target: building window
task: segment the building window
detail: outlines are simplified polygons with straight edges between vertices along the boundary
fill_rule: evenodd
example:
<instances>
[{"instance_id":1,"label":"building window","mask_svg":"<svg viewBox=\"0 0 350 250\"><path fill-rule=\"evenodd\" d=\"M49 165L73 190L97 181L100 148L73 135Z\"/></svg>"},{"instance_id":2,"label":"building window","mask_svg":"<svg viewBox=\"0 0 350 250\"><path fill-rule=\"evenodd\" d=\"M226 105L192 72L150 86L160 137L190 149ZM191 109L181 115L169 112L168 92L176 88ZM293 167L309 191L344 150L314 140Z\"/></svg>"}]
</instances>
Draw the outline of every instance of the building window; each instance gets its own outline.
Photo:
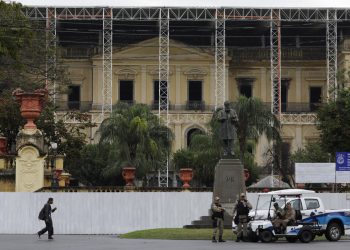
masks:
<instances>
[{"instance_id":1,"label":"building window","mask_svg":"<svg viewBox=\"0 0 350 250\"><path fill-rule=\"evenodd\" d=\"M153 85L153 94L154 98L153 105L153 109L158 109L159 105L159 100L160 95L159 90L159 80L154 80ZM167 100L166 100L165 96L168 96L168 88L167 83L165 80L163 85L162 83L163 87L161 95L163 99L162 101L161 99L161 103L166 103Z\"/></svg>"},{"instance_id":2,"label":"building window","mask_svg":"<svg viewBox=\"0 0 350 250\"><path fill-rule=\"evenodd\" d=\"M195 80L192 80L188 81L188 96L187 109L192 110L202 110L204 104L202 98L202 81Z\"/></svg>"},{"instance_id":3,"label":"building window","mask_svg":"<svg viewBox=\"0 0 350 250\"><path fill-rule=\"evenodd\" d=\"M252 78L239 78L235 80L237 80L238 86L239 95L242 95L248 98L251 98L253 95L253 87L254 79Z\"/></svg>"},{"instance_id":4,"label":"building window","mask_svg":"<svg viewBox=\"0 0 350 250\"><path fill-rule=\"evenodd\" d=\"M309 96L310 104L310 111L312 112L316 111L320 104L321 104L322 98L322 87L310 87L310 98Z\"/></svg>"},{"instance_id":5,"label":"building window","mask_svg":"<svg viewBox=\"0 0 350 250\"><path fill-rule=\"evenodd\" d=\"M288 108L288 92L290 81L290 79L282 79L281 82L281 112L286 112Z\"/></svg>"},{"instance_id":6,"label":"building window","mask_svg":"<svg viewBox=\"0 0 350 250\"><path fill-rule=\"evenodd\" d=\"M119 100L123 102L125 102L131 104L134 102L134 85L132 80L121 80L119 83Z\"/></svg>"},{"instance_id":7,"label":"building window","mask_svg":"<svg viewBox=\"0 0 350 250\"><path fill-rule=\"evenodd\" d=\"M191 146L191 142L194 135L201 134L203 134L203 131L197 128L192 128L194 129L190 129L187 134L187 147L190 147Z\"/></svg>"},{"instance_id":8,"label":"building window","mask_svg":"<svg viewBox=\"0 0 350 250\"><path fill-rule=\"evenodd\" d=\"M78 85L70 85L72 86L68 86L68 108L71 109L75 110L80 109L80 86Z\"/></svg>"}]
</instances>

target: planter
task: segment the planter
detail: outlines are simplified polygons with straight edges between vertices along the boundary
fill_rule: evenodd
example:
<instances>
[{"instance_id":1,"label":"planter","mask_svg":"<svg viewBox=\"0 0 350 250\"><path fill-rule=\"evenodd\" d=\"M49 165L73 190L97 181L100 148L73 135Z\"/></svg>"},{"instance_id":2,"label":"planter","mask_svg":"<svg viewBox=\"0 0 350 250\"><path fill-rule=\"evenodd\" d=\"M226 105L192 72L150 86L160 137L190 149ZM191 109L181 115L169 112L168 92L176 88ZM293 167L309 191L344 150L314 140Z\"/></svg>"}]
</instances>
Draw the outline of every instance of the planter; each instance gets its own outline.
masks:
<instances>
[{"instance_id":1,"label":"planter","mask_svg":"<svg viewBox=\"0 0 350 250\"><path fill-rule=\"evenodd\" d=\"M184 168L180 169L180 171L179 176L182 182L183 182L183 186L181 187L185 188L189 188L190 186L188 182L190 182L192 180L193 176L193 170L190 168Z\"/></svg>"},{"instance_id":2,"label":"planter","mask_svg":"<svg viewBox=\"0 0 350 250\"><path fill-rule=\"evenodd\" d=\"M37 128L33 121L39 117L42 110L43 105L47 98L47 90L43 89L39 89L34 91L35 92L25 92L22 90L18 89L13 92L13 94L20 105L20 110L22 117L26 119L27 123L24 125L24 129L29 129L34 130Z\"/></svg>"},{"instance_id":3,"label":"planter","mask_svg":"<svg viewBox=\"0 0 350 250\"><path fill-rule=\"evenodd\" d=\"M7 138L5 137L0 137L0 155L7 155Z\"/></svg>"},{"instance_id":4,"label":"planter","mask_svg":"<svg viewBox=\"0 0 350 250\"><path fill-rule=\"evenodd\" d=\"M133 180L134 182L136 169L135 167L124 167L122 170L122 176L126 183L126 186L131 187L129 186L134 186Z\"/></svg>"},{"instance_id":5,"label":"planter","mask_svg":"<svg viewBox=\"0 0 350 250\"><path fill-rule=\"evenodd\" d=\"M249 178L250 176L249 170L248 169L244 169L244 178L246 182Z\"/></svg>"}]
</instances>

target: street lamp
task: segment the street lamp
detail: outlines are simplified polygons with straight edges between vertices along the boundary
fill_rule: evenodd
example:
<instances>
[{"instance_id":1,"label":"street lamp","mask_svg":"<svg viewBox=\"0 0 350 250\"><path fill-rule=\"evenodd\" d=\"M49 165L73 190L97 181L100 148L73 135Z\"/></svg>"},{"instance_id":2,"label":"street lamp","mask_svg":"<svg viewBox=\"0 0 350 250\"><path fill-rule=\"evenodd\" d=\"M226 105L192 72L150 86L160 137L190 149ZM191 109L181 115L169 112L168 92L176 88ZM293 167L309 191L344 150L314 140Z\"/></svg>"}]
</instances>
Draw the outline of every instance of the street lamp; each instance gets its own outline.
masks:
<instances>
[{"instance_id":1,"label":"street lamp","mask_svg":"<svg viewBox=\"0 0 350 250\"><path fill-rule=\"evenodd\" d=\"M52 175L51 188L54 189L58 188L58 178L56 170L56 161L57 147L57 143L55 142L50 142L50 146L53 152L53 157L51 159Z\"/></svg>"}]
</instances>

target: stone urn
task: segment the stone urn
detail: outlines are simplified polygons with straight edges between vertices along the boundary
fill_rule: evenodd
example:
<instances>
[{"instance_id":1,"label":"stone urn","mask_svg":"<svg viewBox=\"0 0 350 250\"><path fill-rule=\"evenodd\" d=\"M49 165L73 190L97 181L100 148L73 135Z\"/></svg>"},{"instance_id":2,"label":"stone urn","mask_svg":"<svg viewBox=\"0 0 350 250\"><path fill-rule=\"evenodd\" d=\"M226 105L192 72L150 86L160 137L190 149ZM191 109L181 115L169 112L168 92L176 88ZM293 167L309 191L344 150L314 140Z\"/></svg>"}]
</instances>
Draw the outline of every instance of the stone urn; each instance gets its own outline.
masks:
<instances>
[{"instance_id":1,"label":"stone urn","mask_svg":"<svg viewBox=\"0 0 350 250\"><path fill-rule=\"evenodd\" d=\"M13 92L13 94L20 105L20 110L22 117L26 119L27 123L24 125L24 129L36 130L36 126L33 121L39 117L42 110L43 105L47 99L47 95L48 93L46 89L38 89L32 92L26 92L20 89L18 89Z\"/></svg>"},{"instance_id":2,"label":"stone urn","mask_svg":"<svg viewBox=\"0 0 350 250\"><path fill-rule=\"evenodd\" d=\"M134 182L136 169L137 168L130 166L126 167L125 166L122 170L122 176L126 183L126 186L129 187L134 186L133 180Z\"/></svg>"},{"instance_id":3,"label":"stone urn","mask_svg":"<svg viewBox=\"0 0 350 250\"><path fill-rule=\"evenodd\" d=\"M0 155L7 155L7 138L5 137L0 137Z\"/></svg>"},{"instance_id":4,"label":"stone urn","mask_svg":"<svg viewBox=\"0 0 350 250\"><path fill-rule=\"evenodd\" d=\"M189 182L192 180L193 176L193 169L191 168L181 168L179 174L179 176L182 182L183 182L183 186L181 187L185 188L189 188L190 187Z\"/></svg>"}]
</instances>

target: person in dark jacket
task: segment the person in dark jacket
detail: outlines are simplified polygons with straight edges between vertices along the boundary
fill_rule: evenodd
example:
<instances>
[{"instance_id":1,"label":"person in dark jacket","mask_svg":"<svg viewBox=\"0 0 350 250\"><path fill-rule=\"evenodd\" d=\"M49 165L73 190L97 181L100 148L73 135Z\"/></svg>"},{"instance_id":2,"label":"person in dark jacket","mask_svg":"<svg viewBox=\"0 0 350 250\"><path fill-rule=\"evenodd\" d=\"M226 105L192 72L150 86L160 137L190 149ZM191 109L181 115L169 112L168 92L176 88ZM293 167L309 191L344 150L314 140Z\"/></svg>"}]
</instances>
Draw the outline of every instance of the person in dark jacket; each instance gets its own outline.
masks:
<instances>
[{"instance_id":1,"label":"person in dark jacket","mask_svg":"<svg viewBox=\"0 0 350 250\"><path fill-rule=\"evenodd\" d=\"M246 198L245 194L241 193L239 199L234 206L233 215L237 214L236 215L238 218L237 233L237 237L236 242L240 242L238 241L243 240L245 241L247 238L247 232L248 216L249 212L252 208L252 206Z\"/></svg>"},{"instance_id":2,"label":"person in dark jacket","mask_svg":"<svg viewBox=\"0 0 350 250\"><path fill-rule=\"evenodd\" d=\"M49 198L47 202L44 206L40 212L39 216L39 220L40 219L45 221L45 227L37 233L37 234L40 239L40 236L44 234L46 232L48 232L48 239L53 239L52 235L54 234L53 224L52 222L51 213L52 213L57 209L56 207L52 209L51 210L51 206L53 203L53 198Z\"/></svg>"},{"instance_id":3,"label":"person in dark jacket","mask_svg":"<svg viewBox=\"0 0 350 250\"><path fill-rule=\"evenodd\" d=\"M224 218L224 212L225 210L220 203L220 199L219 197L215 197L214 200L214 202L211 207L212 212L213 228L213 233L212 242L217 242L216 237L218 229L219 229L219 237L218 242L225 242L222 237L223 236Z\"/></svg>"}]
</instances>

